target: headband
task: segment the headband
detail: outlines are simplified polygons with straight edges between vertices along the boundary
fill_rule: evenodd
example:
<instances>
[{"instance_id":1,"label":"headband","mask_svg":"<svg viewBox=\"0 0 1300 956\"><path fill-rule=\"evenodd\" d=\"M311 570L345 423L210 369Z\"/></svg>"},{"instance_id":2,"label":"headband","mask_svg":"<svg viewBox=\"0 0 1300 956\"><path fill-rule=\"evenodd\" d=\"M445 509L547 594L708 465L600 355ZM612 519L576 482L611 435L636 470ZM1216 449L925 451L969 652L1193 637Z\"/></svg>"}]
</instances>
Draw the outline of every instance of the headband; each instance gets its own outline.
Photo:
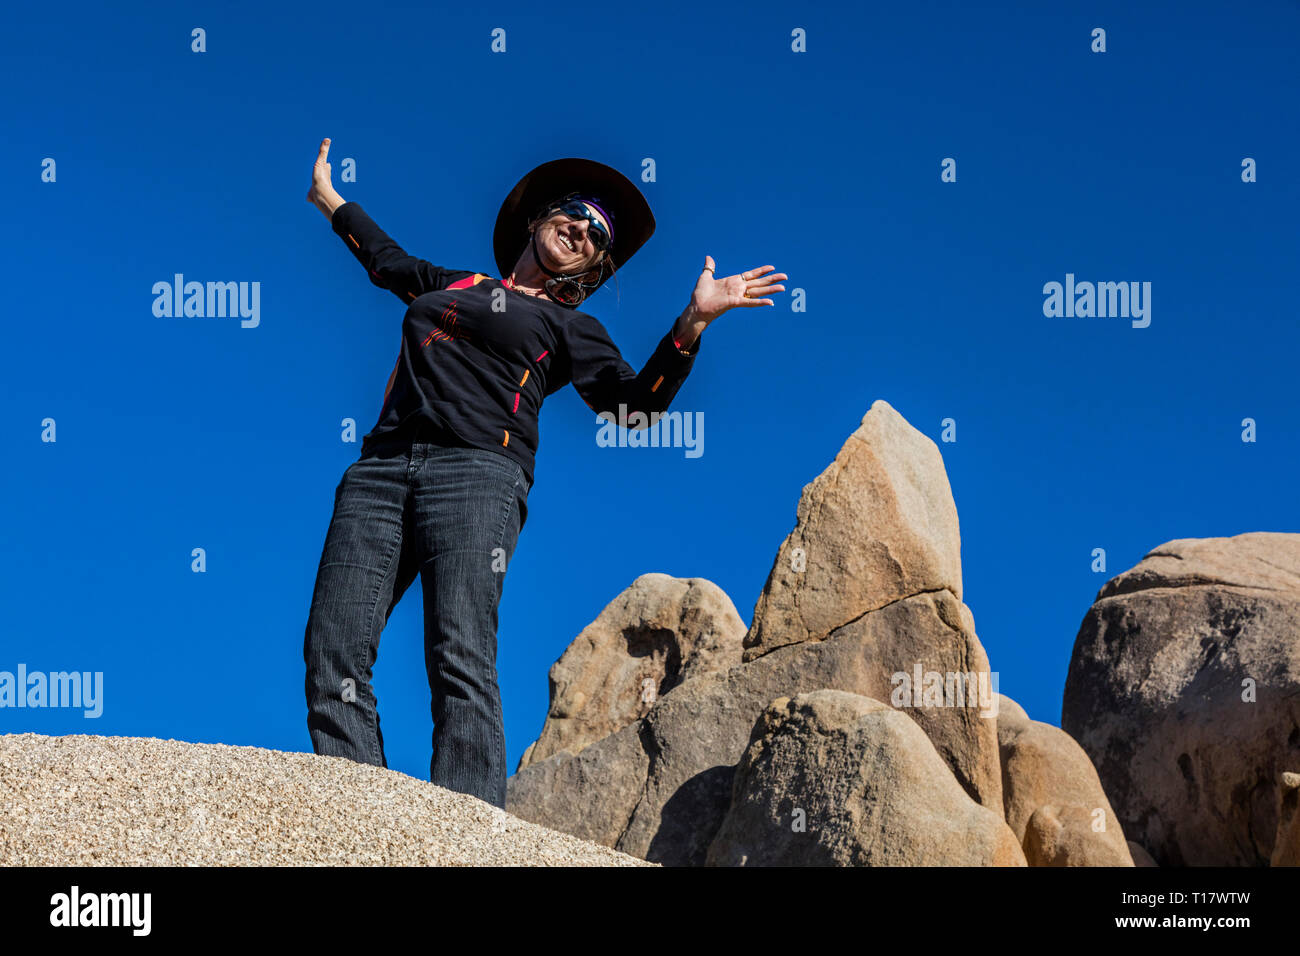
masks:
<instances>
[{"instance_id":1,"label":"headband","mask_svg":"<svg viewBox=\"0 0 1300 956\"><path fill-rule=\"evenodd\" d=\"M592 196L576 193L567 197L568 200L577 200L585 203L591 206L603 216L609 228L610 240L611 246L614 240L614 217L603 208L600 204L601 201L599 197Z\"/></svg>"}]
</instances>

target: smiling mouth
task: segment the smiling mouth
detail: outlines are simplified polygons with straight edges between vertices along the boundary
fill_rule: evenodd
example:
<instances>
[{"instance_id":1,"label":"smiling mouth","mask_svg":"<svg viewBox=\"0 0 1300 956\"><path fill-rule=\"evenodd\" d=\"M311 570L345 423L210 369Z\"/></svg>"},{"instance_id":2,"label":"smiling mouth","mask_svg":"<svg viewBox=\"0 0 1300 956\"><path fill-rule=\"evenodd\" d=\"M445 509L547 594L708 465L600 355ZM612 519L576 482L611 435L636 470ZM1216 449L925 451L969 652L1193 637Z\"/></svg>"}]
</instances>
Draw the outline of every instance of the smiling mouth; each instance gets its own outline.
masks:
<instances>
[{"instance_id":1,"label":"smiling mouth","mask_svg":"<svg viewBox=\"0 0 1300 956\"><path fill-rule=\"evenodd\" d=\"M576 252L576 248L570 238L563 234L557 232L556 235L559 242L571 252Z\"/></svg>"}]
</instances>

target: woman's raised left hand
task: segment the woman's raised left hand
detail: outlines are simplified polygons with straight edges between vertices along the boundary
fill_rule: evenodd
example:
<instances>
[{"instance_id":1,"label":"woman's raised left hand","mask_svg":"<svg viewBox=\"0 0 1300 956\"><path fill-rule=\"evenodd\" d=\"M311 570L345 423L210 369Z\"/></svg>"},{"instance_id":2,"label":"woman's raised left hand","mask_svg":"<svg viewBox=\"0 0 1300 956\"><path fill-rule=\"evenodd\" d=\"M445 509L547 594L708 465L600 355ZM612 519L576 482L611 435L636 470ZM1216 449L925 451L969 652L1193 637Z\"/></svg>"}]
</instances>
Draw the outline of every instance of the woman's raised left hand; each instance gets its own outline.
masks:
<instances>
[{"instance_id":1,"label":"woman's raised left hand","mask_svg":"<svg viewBox=\"0 0 1300 956\"><path fill-rule=\"evenodd\" d=\"M774 284L789 277L783 273L773 273L774 266L767 265L722 278L716 278L714 260L706 254L706 261L687 307L674 325L673 337L679 349L689 350L712 321L730 308L774 305L773 301L765 296L785 289L784 285Z\"/></svg>"},{"instance_id":2,"label":"woman's raised left hand","mask_svg":"<svg viewBox=\"0 0 1300 956\"><path fill-rule=\"evenodd\" d=\"M711 256L706 255L706 262L692 294L691 305L696 315L707 323L733 307L772 306L774 301L764 296L786 290L784 286L777 283L789 277L783 273L773 273L774 266L766 265L725 277L715 277L715 264Z\"/></svg>"}]
</instances>

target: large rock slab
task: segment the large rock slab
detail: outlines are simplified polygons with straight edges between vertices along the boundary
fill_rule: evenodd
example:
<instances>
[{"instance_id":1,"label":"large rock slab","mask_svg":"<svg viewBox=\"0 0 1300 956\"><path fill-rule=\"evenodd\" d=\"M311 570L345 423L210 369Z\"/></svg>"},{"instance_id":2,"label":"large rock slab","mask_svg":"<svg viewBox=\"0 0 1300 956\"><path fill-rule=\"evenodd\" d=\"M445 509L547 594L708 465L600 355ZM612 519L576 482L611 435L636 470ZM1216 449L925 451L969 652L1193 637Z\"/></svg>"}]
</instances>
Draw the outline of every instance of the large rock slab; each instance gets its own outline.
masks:
<instances>
[{"instance_id":1,"label":"large rock slab","mask_svg":"<svg viewBox=\"0 0 1300 956\"><path fill-rule=\"evenodd\" d=\"M781 545L754 612L751 628L745 639L746 662L782 646L821 639L864 614L916 593L945 589L961 600L962 590L958 517L941 455L934 441L915 429L884 400L874 403L828 467L804 489L797 508L796 525Z\"/></svg>"},{"instance_id":2,"label":"large rock slab","mask_svg":"<svg viewBox=\"0 0 1300 956\"><path fill-rule=\"evenodd\" d=\"M957 784L950 771L916 723L897 710L877 700L836 690L823 690L775 700L762 712L735 773L730 807L706 855L709 866L1025 866L1019 841L999 815L973 802Z\"/></svg>"},{"instance_id":3,"label":"large rock slab","mask_svg":"<svg viewBox=\"0 0 1300 956\"><path fill-rule=\"evenodd\" d=\"M658 698L691 676L723 670L740 662L746 626L729 597L719 587L703 578L680 579L659 572L640 575L581 632L549 670L550 706L540 737L524 752L517 770L564 750L574 754L645 716Z\"/></svg>"},{"instance_id":4,"label":"large rock slab","mask_svg":"<svg viewBox=\"0 0 1300 956\"><path fill-rule=\"evenodd\" d=\"M0 867L255 867L614 866L645 866L643 861L516 818L482 800L392 770L339 757L167 739L82 735L52 736L24 733L0 735Z\"/></svg>"},{"instance_id":5,"label":"large rock slab","mask_svg":"<svg viewBox=\"0 0 1300 956\"><path fill-rule=\"evenodd\" d=\"M1174 540L1152 551L1136 567L1105 584L1084 619L1075 642L1063 699L1062 726L1088 753L1127 836L1147 849L1159 865L1266 866L1274 848L1279 820L1276 786L1280 773L1300 768L1300 535L1259 532L1232 537Z\"/></svg>"},{"instance_id":6,"label":"large rock slab","mask_svg":"<svg viewBox=\"0 0 1300 956\"><path fill-rule=\"evenodd\" d=\"M611 737L589 745L577 756L562 752L519 771L508 780L507 809L524 819L600 842L636 856L668 865L700 865L729 805L733 771L747 745L755 721L774 698L833 688L888 702L901 685L896 675L922 672L990 677L988 660L973 631L970 611L947 590L906 598L860 617L822 641L783 646L752 662L689 679L659 699L647 715ZM927 736L961 790L1000 817L1002 802L995 698L981 702L977 693L962 706L913 706L899 710Z\"/></svg>"},{"instance_id":7,"label":"large rock slab","mask_svg":"<svg viewBox=\"0 0 1300 956\"><path fill-rule=\"evenodd\" d=\"M1096 771L1084 750L1065 731L1046 723L1029 719L1020 706L1003 696L999 710L998 725L1005 820L1020 841L1030 866L1130 866L1135 865L1121 826L1105 794ZM1032 829L1031 821L1042 811Z\"/></svg>"}]
</instances>

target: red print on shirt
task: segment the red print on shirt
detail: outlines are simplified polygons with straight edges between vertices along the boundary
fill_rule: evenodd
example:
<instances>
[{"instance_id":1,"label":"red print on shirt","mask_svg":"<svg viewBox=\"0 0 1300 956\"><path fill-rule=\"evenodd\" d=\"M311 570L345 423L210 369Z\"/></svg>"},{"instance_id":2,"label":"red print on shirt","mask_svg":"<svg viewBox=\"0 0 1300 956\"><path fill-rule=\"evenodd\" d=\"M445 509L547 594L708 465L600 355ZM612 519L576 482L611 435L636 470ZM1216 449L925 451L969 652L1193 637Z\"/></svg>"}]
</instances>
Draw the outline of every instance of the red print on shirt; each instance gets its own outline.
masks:
<instances>
[{"instance_id":1,"label":"red print on shirt","mask_svg":"<svg viewBox=\"0 0 1300 956\"><path fill-rule=\"evenodd\" d=\"M451 341L457 338L469 338L463 331L457 329L458 317L456 309L458 300L453 300L449 305L445 307L435 321L436 325L423 342L421 347L427 347L432 341Z\"/></svg>"}]
</instances>

